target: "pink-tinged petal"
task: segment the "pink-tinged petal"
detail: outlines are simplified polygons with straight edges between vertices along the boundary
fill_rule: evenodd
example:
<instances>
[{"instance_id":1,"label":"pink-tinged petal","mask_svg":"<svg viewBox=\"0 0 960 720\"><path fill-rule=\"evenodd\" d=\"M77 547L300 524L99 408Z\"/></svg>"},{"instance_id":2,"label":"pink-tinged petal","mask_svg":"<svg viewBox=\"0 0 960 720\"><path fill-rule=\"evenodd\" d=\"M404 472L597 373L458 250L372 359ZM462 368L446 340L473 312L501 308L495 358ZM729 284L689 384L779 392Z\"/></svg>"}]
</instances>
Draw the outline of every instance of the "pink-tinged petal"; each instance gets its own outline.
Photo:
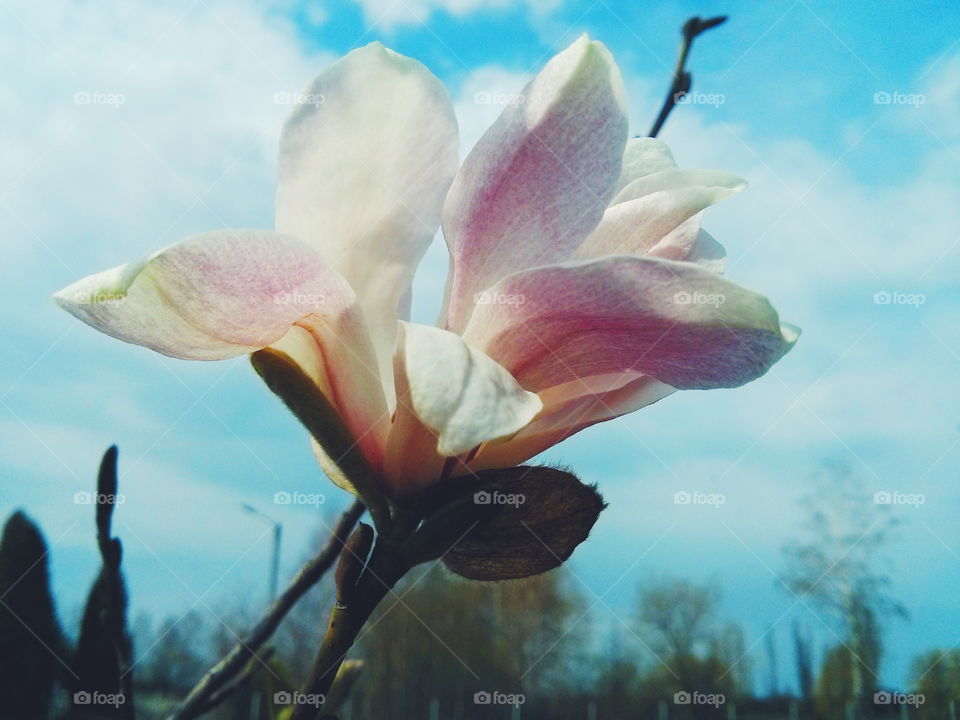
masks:
<instances>
[{"instance_id":1,"label":"pink-tinged petal","mask_svg":"<svg viewBox=\"0 0 960 720\"><path fill-rule=\"evenodd\" d=\"M798 334L793 328L783 327L767 299L692 263L671 261L648 257L616 256L588 262L538 268L510 276L493 288L490 295L506 302L478 305L463 338L504 366L524 388L536 392L581 378L612 373L638 372L680 389L703 389L739 386L762 375L793 346Z\"/></svg>"},{"instance_id":2,"label":"pink-tinged petal","mask_svg":"<svg viewBox=\"0 0 960 720\"><path fill-rule=\"evenodd\" d=\"M274 349L281 351L295 361L304 373L309 377L328 400L335 405L335 401L328 368L318 343L310 331L297 325L292 325L284 336L270 346Z\"/></svg>"},{"instance_id":3,"label":"pink-tinged petal","mask_svg":"<svg viewBox=\"0 0 960 720\"><path fill-rule=\"evenodd\" d=\"M529 267L565 260L600 220L620 172L627 133L627 123L623 85L619 71L606 48L584 36L552 59L522 92L523 102L508 106L467 157L450 190L443 211L443 229L453 260L449 281L446 327L457 332L464 327L474 304L474 296L508 274Z\"/></svg>"},{"instance_id":4,"label":"pink-tinged petal","mask_svg":"<svg viewBox=\"0 0 960 720\"><path fill-rule=\"evenodd\" d=\"M545 407L536 419L514 436L498 442L485 444L469 466L474 471L491 468L512 466L523 463L576 433L590 426L634 411L658 401L673 393L676 389L647 376L631 372L576 380L539 393Z\"/></svg>"},{"instance_id":5,"label":"pink-tinged petal","mask_svg":"<svg viewBox=\"0 0 960 720\"><path fill-rule=\"evenodd\" d=\"M399 346L394 361L397 403L387 442L384 466L384 483L395 498L414 493L437 481L442 475L447 458L438 452L438 433L426 426L413 409L413 402L406 366L406 355ZM401 343L405 343L405 334L401 331Z\"/></svg>"},{"instance_id":6,"label":"pink-tinged petal","mask_svg":"<svg viewBox=\"0 0 960 720\"><path fill-rule=\"evenodd\" d=\"M651 377L634 371L580 378L539 392L544 409L535 421L517 435L540 433L547 430L585 427L590 424L622 415L653 403L677 390Z\"/></svg>"},{"instance_id":7,"label":"pink-tinged petal","mask_svg":"<svg viewBox=\"0 0 960 720\"><path fill-rule=\"evenodd\" d=\"M355 302L351 288L309 247L295 238L268 231L224 230L194 236L158 252L144 260L88 276L55 294L56 303L79 319L106 334L177 358L204 360L222 359L248 353L278 341L298 319L310 313L334 317Z\"/></svg>"},{"instance_id":8,"label":"pink-tinged petal","mask_svg":"<svg viewBox=\"0 0 960 720\"><path fill-rule=\"evenodd\" d=\"M390 415L379 371L376 352L361 311L355 304L335 316L314 313L298 319L295 330L304 330L313 345L301 334L303 354L291 355L312 378L311 362L325 368L330 398L373 471L378 473L382 470L384 451L390 423ZM276 346L290 355L290 346Z\"/></svg>"},{"instance_id":9,"label":"pink-tinged petal","mask_svg":"<svg viewBox=\"0 0 960 720\"><path fill-rule=\"evenodd\" d=\"M689 188L705 188L719 192L718 200L741 191L747 187L747 182L742 178L724 171L710 170L691 170L669 169L644 175L635 179L614 195L610 205L614 205L643 197L658 192L682 190Z\"/></svg>"},{"instance_id":10,"label":"pink-tinged petal","mask_svg":"<svg viewBox=\"0 0 960 720\"><path fill-rule=\"evenodd\" d=\"M726 263L726 249L708 233L700 228L702 212L685 221L645 253L650 256L671 260L693 262L722 276Z\"/></svg>"},{"instance_id":11,"label":"pink-tinged petal","mask_svg":"<svg viewBox=\"0 0 960 720\"><path fill-rule=\"evenodd\" d=\"M312 380L327 399L344 417L342 409L338 407L328 371L319 345L309 330L294 325L282 339L270 346L282 352L297 362L303 372ZM356 495L356 490L335 461L318 442L315 438L311 438L312 449L321 468L330 480L340 487Z\"/></svg>"},{"instance_id":12,"label":"pink-tinged petal","mask_svg":"<svg viewBox=\"0 0 960 720\"><path fill-rule=\"evenodd\" d=\"M666 170L671 170L677 167L672 154L667 145L661 141L654 138L642 137L628 139L625 149L621 173L614 190L614 196L636 179L648 175Z\"/></svg>"},{"instance_id":13,"label":"pink-tinged petal","mask_svg":"<svg viewBox=\"0 0 960 720\"><path fill-rule=\"evenodd\" d=\"M652 254L666 256L670 259L685 259L672 252L652 252L654 248L672 233L678 232L679 236L667 240L663 247L685 246L688 253L699 229L699 219L687 223L709 206L741 190L746 184L735 176L715 171L691 171L667 170L638 178L620 192L595 229L574 253L574 259L588 259L617 254Z\"/></svg>"},{"instance_id":14,"label":"pink-tinged petal","mask_svg":"<svg viewBox=\"0 0 960 720\"><path fill-rule=\"evenodd\" d=\"M441 206L458 164L458 126L450 100L441 82L420 63L374 43L353 51L322 73L303 92L303 102L294 109L283 129L280 146L276 223L279 230L301 238L315 248L353 286L367 319L385 382L392 386L391 364L398 317L405 318L402 299L408 291L415 268L438 230Z\"/></svg>"},{"instance_id":15,"label":"pink-tinged petal","mask_svg":"<svg viewBox=\"0 0 960 720\"><path fill-rule=\"evenodd\" d=\"M402 323L397 350L398 387L404 387L409 404L399 404L394 425L404 413L413 413L428 428L436 434L436 449L440 456L449 457L463 455L484 442L513 434L529 423L543 406L535 394L525 391L506 370L483 353L471 347L454 333L423 325Z\"/></svg>"},{"instance_id":16,"label":"pink-tinged petal","mask_svg":"<svg viewBox=\"0 0 960 720\"><path fill-rule=\"evenodd\" d=\"M292 358L338 411L341 418L360 448L371 469L378 473L382 468L384 449L389 428L389 414L376 365L376 360L371 341L356 308L351 307L334 317L312 314L299 319L283 338L270 346ZM336 467L337 458L321 461L322 470L337 484L345 488L348 483ZM318 459L327 457L322 450L314 448Z\"/></svg>"}]
</instances>

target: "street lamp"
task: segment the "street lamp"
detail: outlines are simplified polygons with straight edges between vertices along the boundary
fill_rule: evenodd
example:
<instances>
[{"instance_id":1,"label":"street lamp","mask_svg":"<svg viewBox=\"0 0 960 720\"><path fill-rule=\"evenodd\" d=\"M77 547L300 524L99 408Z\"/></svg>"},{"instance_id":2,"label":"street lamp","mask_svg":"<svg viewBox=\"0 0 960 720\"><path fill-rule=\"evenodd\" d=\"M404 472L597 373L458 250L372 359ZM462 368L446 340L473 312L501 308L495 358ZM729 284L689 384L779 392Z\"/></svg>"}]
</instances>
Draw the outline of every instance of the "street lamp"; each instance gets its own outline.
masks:
<instances>
[{"instance_id":1,"label":"street lamp","mask_svg":"<svg viewBox=\"0 0 960 720\"><path fill-rule=\"evenodd\" d=\"M244 511L248 513L256 516L268 522L273 528L273 539L272 558L270 572L269 598L272 603L276 599L278 594L280 550L282 535L282 523L245 502L240 505Z\"/></svg>"}]
</instances>

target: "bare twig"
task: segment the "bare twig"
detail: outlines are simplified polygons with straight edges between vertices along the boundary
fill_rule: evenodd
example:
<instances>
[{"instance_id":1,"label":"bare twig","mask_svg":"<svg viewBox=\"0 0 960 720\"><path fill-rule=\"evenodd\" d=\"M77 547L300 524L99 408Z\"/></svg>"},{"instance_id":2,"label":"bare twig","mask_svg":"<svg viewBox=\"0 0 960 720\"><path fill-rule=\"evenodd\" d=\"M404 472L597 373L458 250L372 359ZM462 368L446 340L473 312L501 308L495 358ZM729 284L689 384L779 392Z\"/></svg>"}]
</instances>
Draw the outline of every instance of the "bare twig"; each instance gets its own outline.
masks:
<instances>
[{"instance_id":1,"label":"bare twig","mask_svg":"<svg viewBox=\"0 0 960 720\"><path fill-rule=\"evenodd\" d=\"M212 710L227 700L245 687L259 667L259 663L255 659L251 658L243 670L232 683L214 693L203 707L197 710L199 714L204 714ZM259 658L259 662L266 662L271 658L274 653L274 648L267 648Z\"/></svg>"},{"instance_id":2,"label":"bare twig","mask_svg":"<svg viewBox=\"0 0 960 720\"><path fill-rule=\"evenodd\" d=\"M671 111L680 99L690 91L692 84L692 75L684 69L695 38L704 32L723 23L727 20L727 16L721 16L705 19L696 16L689 19L681 28L682 40L670 89L659 114L648 135L650 137L657 137Z\"/></svg>"},{"instance_id":3,"label":"bare twig","mask_svg":"<svg viewBox=\"0 0 960 720\"><path fill-rule=\"evenodd\" d=\"M226 684L244 670L248 661L271 636L285 616L301 598L331 567L339 555L345 541L365 510L365 506L357 500L340 518L328 542L319 553L300 570L295 578L244 640L240 642L198 682L178 709L167 720L190 720L212 709L211 698Z\"/></svg>"},{"instance_id":4,"label":"bare twig","mask_svg":"<svg viewBox=\"0 0 960 720\"><path fill-rule=\"evenodd\" d=\"M121 569L122 555L122 545L120 540L112 536L112 519L118 492L118 479L117 470L118 448L114 445L107 450L102 459L98 474L96 515L97 541L103 564L105 626L110 634L115 653L119 689L125 700L119 711L123 720L131 720L135 717L131 652L131 643L126 624L126 591Z\"/></svg>"}]
</instances>

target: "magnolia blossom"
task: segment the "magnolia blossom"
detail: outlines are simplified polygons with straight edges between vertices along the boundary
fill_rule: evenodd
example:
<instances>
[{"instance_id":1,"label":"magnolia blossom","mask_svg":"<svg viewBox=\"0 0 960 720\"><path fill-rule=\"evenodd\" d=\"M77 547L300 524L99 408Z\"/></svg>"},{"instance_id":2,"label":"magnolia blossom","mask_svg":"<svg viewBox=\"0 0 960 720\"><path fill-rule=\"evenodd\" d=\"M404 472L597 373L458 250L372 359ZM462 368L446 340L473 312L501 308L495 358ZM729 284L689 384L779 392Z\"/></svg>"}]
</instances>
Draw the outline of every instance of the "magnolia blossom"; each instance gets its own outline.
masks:
<instances>
[{"instance_id":1,"label":"magnolia blossom","mask_svg":"<svg viewBox=\"0 0 960 720\"><path fill-rule=\"evenodd\" d=\"M144 259L84 278L55 295L62 308L104 333L181 359L218 360L271 347L295 360L337 411L383 490L398 499L452 474L519 464L586 426L636 410L681 389L729 388L757 379L791 348L799 332L782 324L767 299L722 278L724 249L700 228L702 210L746 185L726 172L679 170L663 142L630 137L622 77L606 47L584 36L550 60L497 119L458 168L458 123L444 86L420 63L374 43L347 55L316 78L304 92L320 101L296 106L282 129L275 230L220 230L190 237ZM411 278L440 226L452 260L437 327L409 323ZM334 481L349 486L337 463L315 442L319 462Z\"/></svg>"}]
</instances>

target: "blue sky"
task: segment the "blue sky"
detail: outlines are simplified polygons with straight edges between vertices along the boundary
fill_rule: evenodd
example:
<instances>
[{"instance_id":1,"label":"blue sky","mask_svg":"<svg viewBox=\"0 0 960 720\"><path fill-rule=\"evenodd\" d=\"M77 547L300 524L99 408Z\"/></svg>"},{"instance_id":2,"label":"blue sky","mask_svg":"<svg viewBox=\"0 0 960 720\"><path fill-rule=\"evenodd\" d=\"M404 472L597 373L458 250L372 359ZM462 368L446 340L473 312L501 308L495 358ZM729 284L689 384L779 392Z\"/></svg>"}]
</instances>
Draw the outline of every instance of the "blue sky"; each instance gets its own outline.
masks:
<instances>
[{"instance_id":1,"label":"blue sky","mask_svg":"<svg viewBox=\"0 0 960 720\"><path fill-rule=\"evenodd\" d=\"M239 509L247 501L285 522L284 571L293 572L317 523L314 508L273 505L278 489L325 493L327 518L347 500L319 474L301 431L242 360L210 364L174 361L99 335L55 309L48 295L81 276L136 258L192 233L224 227L269 227L272 222L276 138L287 107L274 101L278 93L296 91L338 55L374 39L423 61L449 85L467 150L500 109L474 102L476 92L516 92L547 58L585 31L609 45L627 80L634 133L647 131L665 91L682 21L690 15L730 14L730 22L699 40L693 56L694 89L723 101L679 107L662 135L682 166L726 169L750 180L749 190L707 212L706 227L728 248L730 278L769 295L784 318L805 329L798 347L766 377L740 390L681 393L630 417L594 427L546 454L600 485L612 505L570 566L602 626L629 637L630 600L641 579L668 572L723 584L724 610L747 627L751 661L761 673L763 634L773 631L784 646L795 617L817 634L821 649L835 643L828 619L777 590L781 546L799 533L798 499L824 462L846 463L872 489L924 493L924 505L899 509L905 521L890 547L895 593L911 612L910 622L889 621L883 682L902 684L914 654L960 642L960 539L955 520L960 504L960 345L958 271L960 150L960 6L937 3L727 2L636 4L547 0L320 0L310 3L132 1L117 7L85 2L4 0L0 28L0 102L5 122L0 134L0 235L5 263L0 299L6 349L0 372L0 513L22 506L42 523L52 544L53 573L65 614L74 613L96 568L90 508L74 504L74 493L89 489L100 453L112 442L120 444L125 503L119 512L135 609L175 615L195 606L213 613L262 597L269 554L269 528ZM435 242L416 279L415 320L432 322L446 268L445 247ZM673 494L680 490L724 493L722 508L674 505ZM887 292L895 301L878 305L875 294Z\"/></svg>"}]
</instances>

